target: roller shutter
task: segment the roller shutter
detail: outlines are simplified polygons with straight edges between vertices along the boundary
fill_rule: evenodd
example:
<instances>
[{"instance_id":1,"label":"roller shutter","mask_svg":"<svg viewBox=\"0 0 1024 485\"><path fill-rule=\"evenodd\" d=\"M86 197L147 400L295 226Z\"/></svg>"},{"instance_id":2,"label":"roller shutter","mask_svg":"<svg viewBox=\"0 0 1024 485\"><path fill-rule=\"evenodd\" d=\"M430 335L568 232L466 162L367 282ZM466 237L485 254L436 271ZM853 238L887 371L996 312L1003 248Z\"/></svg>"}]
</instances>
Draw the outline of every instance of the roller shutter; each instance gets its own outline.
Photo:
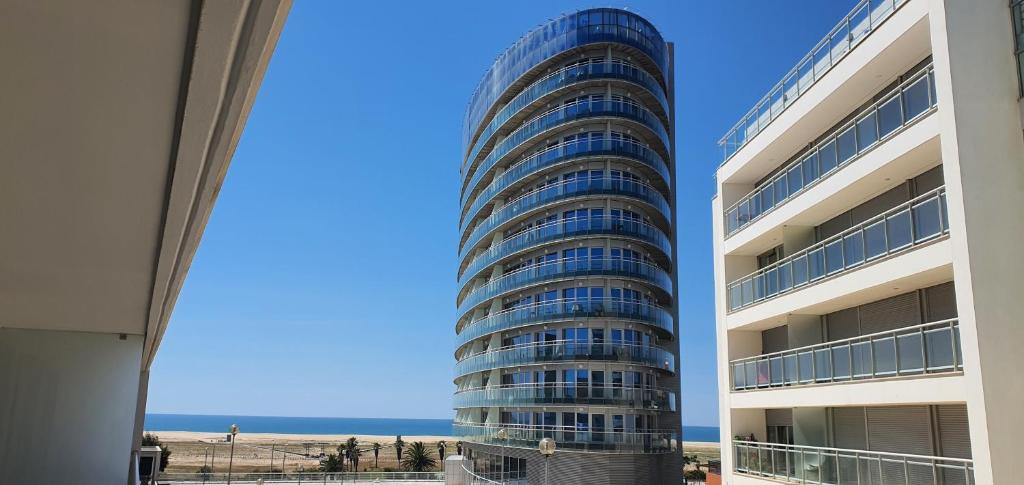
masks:
<instances>
[{"instance_id":1,"label":"roller shutter","mask_svg":"<svg viewBox=\"0 0 1024 485\"><path fill-rule=\"evenodd\" d=\"M937 321L951 319L957 317L956 296L953 282L949 282L924 289L925 293L927 316L927 321Z\"/></svg>"},{"instance_id":2,"label":"roller shutter","mask_svg":"<svg viewBox=\"0 0 1024 485\"><path fill-rule=\"evenodd\" d=\"M860 306L860 322L862 335L885 331L921 323L920 300L917 292L911 292Z\"/></svg>"},{"instance_id":3,"label":"roller shutter","mask_svg":"<svg viewBox=\"0 0 1024 485\"><path fill-rule=\"evenodd\" d=\"M858 310L856 307L846 309L831 313L826 315L828 341L833 341L842 339L855 337L860 335Z\"/></svg>"},{"instance_id":4,"label":"roller shutter","mask_svg":"<svg viewBox=\"0 0 1024 485\"><path fill-rule=\"evenodd\" d=\"M869 450L876 451L930 456L934 454L930 411L927 406L897 406L895 407L870 407L866 409ZM871 468L871 477L881 483L905 483L915 485L934 484L934 477L930 466L910 466L906 468L902 460L888 459Z\"/></svg>"},{"instance_id":5,"label":"roller shutter","mask_svg":"<svg viewBox=\"0 0 1024 485\"><path fill-rule=\"evenodd\" d=\"M934 407L939 436L940 456L967 459L972 458L968 421L968 415L966 405L961 404L957 405L938 405ZM966 477L967 472L959 468L946 468L941 471L942 485L966 485L967 481ZM947 462L948 465L960 465L955 462Z\"/></svg>"},{"instance_id":6,"label":"roller shutter","mask_svg":"<svg viewBox=\"0 0 1024 485\"><path fill-rule=\"evenodd\" d=\"M834 446L837 448L857 450L867 450L867 444L865 409L862 407L839 407L832 409L832 425Z\"/></svg>"},{"instance_id":7,"label":"roller shutter","mask_svg":"<svg viewBox=\"0 0 1024 485\"><path fill-rule=\"evenodd\" d=\"M787 350L788 346L788 326L784 326L773 328L762 332L762 353L770 353Z\"/></svg>"},{"instance_id":8,"label":"roller shutter","mask_svg":"<svg viewBox=\"0 0 1024 485\"><path fill-rule=\"evenodd\" d=\"M782 409L766 409L765 412L766 426L793 426L793 418L792 409L788 408L784 408Z\"/></svg>"}]
</instances>

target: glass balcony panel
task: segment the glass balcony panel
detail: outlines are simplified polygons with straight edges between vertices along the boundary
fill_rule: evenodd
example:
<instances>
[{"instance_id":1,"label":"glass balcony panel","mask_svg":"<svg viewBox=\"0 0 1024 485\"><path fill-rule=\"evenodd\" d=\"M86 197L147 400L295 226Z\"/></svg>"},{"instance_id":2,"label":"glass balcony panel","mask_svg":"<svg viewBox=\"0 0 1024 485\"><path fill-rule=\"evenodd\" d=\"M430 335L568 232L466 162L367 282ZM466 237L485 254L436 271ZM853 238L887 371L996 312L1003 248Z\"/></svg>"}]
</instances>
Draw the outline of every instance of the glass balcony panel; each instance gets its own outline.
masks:
<instances>
[{"instance_id":1,"label":"glass balcony panel","mask_svg":"<svg viewBox=\"0 0 1024 485\"><path fill-rule=\"evenodd\" d=\"M943 328L925 330L926 367L928 371L950 370L954 368L954 343L952 329L951 327L941 327Z\"/></svg>"},{"instance_id":2,"label":"glass balcony panel","mask_svg":"<svg viewBox=\"0 0 1024 485\"><path fill-rule=\"evenodd\" d=\"M807 256L809 268L810 280L813 281L822 277L825 276L825 262L824 249L820 248L810 252Z\"/></svg>"},{"instance_id":3,"label":"glass balcony panel","mask_svg":"<svg viewBox=\"0 0 1024 485\"><path fill-rule=\"evenodd\" d=\"M849 26L844 23L832 33L830 38L831 54L834 60L838 59L845 54L849 47Z\"/></svg>"},{"instance_id":4,"label":"glass balcony panel","mask_svg":"<svg viewBox=\"0 0 1024 485\"><path fill-rule=\"evenodd\" d=\"M904 211L886 218L886 233L889 252L890 251L901 248L910 244L913 240L910 211Z\"/></svg>"},{"instance_id":5,"label":"glass balcony panel","mask_svg":"<svg viewBox=\"0 0 1024 485\"><path fill-rule=\"evenodd\" d=\"M812 85L814 81L813 70L812 72L813 65L811 59L806 59L798 68L797 74L799 79L798 84L799 93L802 94Z\"/></svg>"},{"instance_id":6,"label":"glass balcony panel","mask_svg":"<svg viewBox=\"0 0 1024 485\"><path fill-rule=\"evenodd\" d=\"M963 363L963 359L961 351L961 344L959 327L955 327L953 331L954 340L955 344L954 348L955 350L955 355L958 369L962 369Z\"/></svg>"},{"instance_id":7,"label":"glass balcony panel","mask_svg":"<svg viewBox=\"0 0 1024 485\"><path fill-rule=\"evenodd\" d=\"M796 354L787 354L783 356L784 379L786 384L794 384L798 382L798 359Z\"/></svg>"},{"instance_id":8,"label":"glass balcony panel","mask_svg":"<svg viewBox=\"0 0 1024 485\"><path fill-rule=\"evenodd\" d=\"M860 118L856 123L857 141L857 151L862 151L876 142L878 138L877 116L874 111Z\"/></svg>"},{"instance_id":9,"label":"glass balcony panel","mask_svg":"<svg viewBox=\"0 0 1024 485\"><path fill-rule=\"evenodd\" d=\"M808 267L807 256L801 256L792 260L793 278L794 286L799 286L805 284L808 280Z\"/></svg>"},{"instance_id":10,"label":"glass balcony panel","mask_svg":"<svg viewBox=\"0 0 1024 485\"><path fill-rule=\"evenodd\" d=\"M852 371L854 377L867 377L871 376L873 369L872 360L873 360L871 344L865 341L851 343L850 352L852 360Z\"/></svg>"},{"instance_id":11,"label":"glass balcony panel","mask_svg":"<svg viewBox=\"0 0 1024 485\"><path fill-rule=\"evenodd\" d=\"M772 208L775 204L774 189L774 185L769 184L764 187L760 190L761 205L765 211Z\"/></svg>"},{"instance_id":12,"label":"glass balcony panel","mask_svg":"<svg viewBox=\"0 0 1024 485\"><path fill-rule=\"evenodd\" d=\"M787 183L786 177L779 177L773 182L774 188L774 192L777 201L781 201L788 197L789 192L787 190Z\"/></svg>"},{"instance_id":13,"label":"glass balcony panel","mask_svg":"<svg viewBox=\"0 0 1024 485\"><path fill-rule=\"evenodd\" d=\"M864 243L867 259L871 259L886 254L886 248L887 246L885 228L886 224L884 220L866 227L863 232L864 236Z\"/></svg>"},{"instance_id":14,"label":"glass balcony panel","mask_svg":"<svg viewBox=\"0 0 1024 485\"><path fill-rule=\"evenodd\" d=\"M784 107L783 94L783 89L779 88L771 92L770 101L770 106L771 118L773 119L779 115L783 111Z\"/></svg>"},{"instance_id":15,"label":"glass balcony panel","mask_svg":"<svg viewBox=\"0 0 1024 485\"><path fill-rule=\"evenodd\" d=\"M772 269L765 273L764 275L766 286L767 291L766 296L769 297L773 296L777 294L779 289L778 284L778 269Z\"/></svg>"},{"instance_id":16,"label":"glass balcony panel","mask_svg":"<svg viewBox=\"0 0 1024 485\"><path fill-rule=\"evenodd\" d=\"M832 366L834 379L841 380L849 379L851 376L851 355L850 348L845 345L839 345L832 348Z\"/></svg>"},{"instance_id":17,"label":"glass balcony panel","mask_svg":"<svg viewBox=\"0 0 1024 485\"><path fill-rule=\"evenodd\" d=\"M830 349L827 348L823 349L814 350L815 366L815 377L817 381L829 381L832 377L832 358Z\"/></svg>"},{"instance_id":18,"label":"glass balcony panel","mask_svg":"<svg viewBox=\"0 0 1024 485\"><path fill-rule=\"evenodd\" d=\"M831 51L829 43L827 42L820 45L813 55L814 63L814 77L819 77L831 67Z\"/></svg>"},{"instance_id":19,"label":"glass balcony panel","mask_svg":"<svg viewBox=\"0 0 1024 485\"><path fill-rule=\"evenodd\" d=\"M792 266L792 262L787 262L779 266L779 278L780 292L787 291L793 287Z\"/></svg>"},{"instance_id":20,"label":"glass balcony panel","mask_svg":"<svg viewBox=\"0 0 1024 485\"><path fill-rule=\"evenodd\" d=\"M763 360L758 360L756 365L757 371L757 387L764 387L770 385L770 374L769 361L762 359Z\"/></svg>"},{"instance_id":21,"label":"glass balcony panel","mask_svg":"<svg viewBox=\"0 0 1024 485\"><path fill-rule=\"evenodd\" d=\"M737 208L738 212L738 217L739 225L742 226L746 224L750 221L750 217L749 208L745 202L740 204Z\"/></svg>"},{"instance_id":22,"label":"glass balcony panel","mask_svg":"<svg viewBox=\"0 0 1024 485\"><path fill-rule=\"evenodd\" d=\"M754 276L752 280L753 282L754 294L754 301L759 301L765 298L766 294L765 279L763 274L759 274Z\"/></svg>"},{"instance_id":23,"label":"glass balcony panel","mask_svg":"<svg viewBox=\"0 0 1024 485\"><path fill-rule=\"evenodd\" d=\"M864 3L849 16L849 21L851 36L851 40L855 42L859 41L870 29L869 11L867 3Z\"/></svg>"},{"instance_id":24,"label":"glass balcony panel","mask_svg":"<svg viewBox=\"0 0 1024 485\"><path fill-rule=\"evenodd\" d=\"M857 232L852 234L848 235L843 238L843 252L847 267L852 267L864 261L864 240L862 232Z\"/></svg>"},{"instance_id":25,"label":"glass balcony panel","mask_svg":"<svg viewBox=\"0 0 1024 485\"><path fill-rule=\"evenodd\" d=\"M751 220L755 219L761 215L763 211L762 206L761 208L760 198L756 196L746 200L750 207L750 216Z\"/></svg>"},{"instance_id":26,"label":"glass balcony panel","mask_svg":"<svg viewBox=\"0 0 1024 485\"><path fill-rule=\"evenodd\" d=\"M924 360L922 334L916 332L909 334L903 334L896 337L898 346L899 366L899 373L903 374L910 373L918 373L924 371Z\"/></svg>"},{"instance_id":27,"label":"glass balcony panel","mask_svg":"<svg viewBox=\"0 0 1024 485\"><path fill-rule=\"evenodd\" d=\"M827 274L832 274L842 270L844 268L843 249L843 239L837 239L837 240L826 245L824 249L825 253L825 259Z\"/></svg>"},{"instance_id":28,"label":"glass balcony panel","mask_svg":"<svg viewBox=\"0 0 1024 485\"><path fill-rule=\"evenodd\" d=\"M934 198L915 205L911 209L913 217L914 227L915 242L919 242L941 234L943 230L940 202L938 198Z\"/></svg>"},{"instance_id":29,"label":"glass balcony panel","mask_svg":"<svg viewBox=\"0 0 1024 485\"><path fill-rule=\"evenodd\" d=\"M749 361L744 364L745 374L745 382L748 388L752 388L756 386L758 381L757 377L757 373L756 362Z\"/></svg>"},{"instance_id":30,"label":"glass balcony panel","mask_svg":"<svg viewBox=\"0 0 1024 485\"><path fill-rule=\"evenodd\" d=\"M819 175L818 156L818 152L814 151L801 162L801 168L803 175L803 182L804 186L811 184L814 181L818 179Z\"/></svg>"},{"instance_id":31,"label":"glass balcony panel","mask_svg":"<svg viewBox=\"0 0 1024 485\"><path fill-rule=\"evenodd\" d=\"M842 164L854 157L858 153L858 149L856 133L856 126L851 126L837 137L836 142L838 157L838 163ZM823 172L826 171L823 165Z\"/></svg>"},{"instance_id":32,"label":"glass balcony panel","mask_svg":"<svg viewBox=\"0 0 1024 485\"><path fill-rule=\"evenodd\" d=\"M932 97L929 91L928 76L926 75L904 89L902 94L903 104L903 108L906 120L910 120L929 109L932 104Z\"/></svg>"},{"instance_id":33,"label":"glass balcony panel","mask_svg":"<svg viewBox=\"0 0 1024 485\"><path fill-rule=\"evenodd\" d=\"M890 99L879 106L878 111L879 133L879 137L884 137L893 132L903 124L901 97L895 96Z\"/></svg>"},{"instance_id":34,"label":"glass balcony panel","mask_svg":"<svg viewBox=\"0 0 1024 485\"><path fill-rule=\"evenodd\" d=\"M730 287L729 295L730 309L736 309L743 305L742 298L741 285L737 284Z\"/></svg>"},{"instance_id":35,"label":"glass balcony panel","mask_svg":"<svg viewBox=\"0 0 1024 485\"><path fill-rule=\"evenodd\" d=\"M770 376L771 385L776 386L784 383L784 379L783 358L780 356L770 357Z\"/></svg>"},{"instance_id":36,"label":"glass balcony panel","mask_svg":"<svg viewBox=\"0 0 1024 485\"><path fill-rule=\"evenodd\" d=\"M895 374L897 370L896 361L896 346L894 337L892 337L872 341L872 351L874 367L874 375L880 375Z\"/></svg>"},{"instance_id":37,"label":"glass balcony panel","mask_svg":"<svg viewBox=\"0 0 1024 485\"><path fill-rule=\"evenodd\" d=\"M797 85L797 77L795 73L786 78L783 83L784 99L785 106L788 107L792 102L796 100L799 95Z\"/></svg>"},{"instance_id":38,"label":"glass balcony panel","mask_svg":"<svg viewBox=\"0 0 1024 485\"><path fill-rule=\"evenodd\" d=\"M836 141L833 140L821 147L817 153L819 160L820 173L817 175L823 175L828 173L837 166L837 158Z\"/></svg>"},{"instance_id":39,"label":"glass balcony panel","mask_svg":"<svg viewBox=\"0 0 1024 485\"><path fill-rule=\"evenodd\" d=\"M790 197L802 189L803 185L802 169L800 165L796 165L787 172L787 183L789 192L787 197Z\"/></svg>"},{"instance_id":40,"label":"glass balcony panel","mask_svg":"<svg viewBox=\"0 0 1024 485\"><path fill-rule=\"evenodd\" d=\"M799 373L800 383L807 383L814 382L815 373L814 370L814 356L812 351L805 351L798 353Z\"/></svg>"},{"instance_id":41,"label":"glass balcony panel","mask_svg":"<svg viewBox=\"0 0 1024 485\"><path fill-rule=\"evenodd\" d=\"M752 289L753 279L747 279L742 282L742 305L745 306L750 304L754 302Z\"/></svg>"}]
</instances>

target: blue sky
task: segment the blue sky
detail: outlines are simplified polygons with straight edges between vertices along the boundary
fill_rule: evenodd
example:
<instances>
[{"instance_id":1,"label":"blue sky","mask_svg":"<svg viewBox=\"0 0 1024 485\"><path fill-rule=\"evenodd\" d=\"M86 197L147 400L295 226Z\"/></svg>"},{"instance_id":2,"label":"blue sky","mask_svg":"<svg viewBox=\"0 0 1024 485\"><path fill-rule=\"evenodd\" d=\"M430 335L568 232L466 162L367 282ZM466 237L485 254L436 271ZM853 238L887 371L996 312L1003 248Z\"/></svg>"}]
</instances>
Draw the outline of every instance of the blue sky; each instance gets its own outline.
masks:
<instances>
[{"instance_id":1,"label":"blue sky","mask_svg":"<svg viewBox=\"0 0 1024 485\"><path fill-rule=\"evenodd\" d=\"M591 2L536 0L509 2L339 2L299 0L291 11L151 372L148 411L169 413L367 417L451 417L458 190L462 119L469 95L495 57L528 30L557 14L591 6ZM648 17L676 47L677 137L683 420L686 425L717 425L711 223L712 174L722 158L715 142L855 4L855 0L743 1L659 1L617 3Z\"/></svg>"}]
</instances>

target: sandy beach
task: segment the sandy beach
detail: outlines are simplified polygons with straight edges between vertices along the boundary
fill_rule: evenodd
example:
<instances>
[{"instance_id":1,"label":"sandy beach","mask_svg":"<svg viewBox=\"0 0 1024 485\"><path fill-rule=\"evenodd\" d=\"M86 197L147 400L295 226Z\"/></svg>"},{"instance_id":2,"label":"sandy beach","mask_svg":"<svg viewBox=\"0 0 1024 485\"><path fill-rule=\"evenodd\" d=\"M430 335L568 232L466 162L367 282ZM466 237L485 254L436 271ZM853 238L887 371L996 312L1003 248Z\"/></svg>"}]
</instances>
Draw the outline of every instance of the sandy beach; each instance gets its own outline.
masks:
<instances>
[{"instance_id":1,"label":"sandy beach","mask_svg":"<svg viewBox=\"0 0 1024 485\"><path fill-rule=\"evenodd\" d=\"M295 471L301 468L308 471L317 470L322 454L337 453L337 446L354 436L360 448L359 471L390 471L399 469L399 462L394 445L396 436L382 435L251 433L239 433L236 438L233 465L234 470L242 472ZM182 431L152 431L172 452L167 472L196 472L204 465L209 466L215 471L227 471L231 444L225 440L225 433ZM423 442L434 457L438 458L438 442L446 442L446 456L455 453L458 438L447 436L427 436L403 435L402 439L407 444L417 441ZM683 450L686 455L696 455L701 462L719 459L719 443L683 442ZM375 461L372 447L375 442L381 446Z\"/></svg>"}]
</instances>

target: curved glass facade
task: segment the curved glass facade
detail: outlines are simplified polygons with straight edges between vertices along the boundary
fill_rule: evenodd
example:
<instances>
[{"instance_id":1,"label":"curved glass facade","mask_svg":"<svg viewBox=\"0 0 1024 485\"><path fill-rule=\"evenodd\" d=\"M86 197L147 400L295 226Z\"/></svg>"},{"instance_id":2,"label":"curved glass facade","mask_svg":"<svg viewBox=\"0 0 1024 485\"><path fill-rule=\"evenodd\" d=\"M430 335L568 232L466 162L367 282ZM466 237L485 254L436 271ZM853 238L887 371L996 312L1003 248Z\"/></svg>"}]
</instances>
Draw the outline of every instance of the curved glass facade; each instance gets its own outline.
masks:
<instances>
[{"instance_id":1,"label":"curved glass facade","mask_svg":"<svg viewBox=\"0 0 1024 485\"><path fill-rule=\"evenodd\" d=\"M650 454L666 453L675 448L680 427L675 273L673 131L671 48L647 21L630 12L601 7L560 17L530 33L497 60L474 94L465 118L459 229L455 384L456 432L472 451L475 445L494 445L500 428L508 447L533 447L548 433L558 440L559 451Z\"/></svg>"}]
</instances>

